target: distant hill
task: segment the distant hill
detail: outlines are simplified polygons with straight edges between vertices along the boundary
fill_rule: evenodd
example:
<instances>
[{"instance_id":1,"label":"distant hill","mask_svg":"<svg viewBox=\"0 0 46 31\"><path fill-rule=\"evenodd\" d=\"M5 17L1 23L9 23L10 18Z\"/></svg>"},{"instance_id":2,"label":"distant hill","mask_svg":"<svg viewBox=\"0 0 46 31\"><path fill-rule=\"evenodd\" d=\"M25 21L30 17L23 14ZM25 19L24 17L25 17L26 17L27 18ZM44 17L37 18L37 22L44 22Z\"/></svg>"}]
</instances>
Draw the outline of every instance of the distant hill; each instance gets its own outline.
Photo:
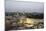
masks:
<instances>
[{"instance_id":1,"label":"distant hill","mask_svg":"<svg viewBox=\"0 0 46 31\"><path fill-rule=\"evenodd\" d=\"M16 15L21 16L25 16L29 18L33 18L37 19L38 18L39 19L43 19L44 17L44 13L35 13L37 12L31 13L26 13L14 12L5 12L5 16L12 16Z\"/></svg>"}]
</instances>

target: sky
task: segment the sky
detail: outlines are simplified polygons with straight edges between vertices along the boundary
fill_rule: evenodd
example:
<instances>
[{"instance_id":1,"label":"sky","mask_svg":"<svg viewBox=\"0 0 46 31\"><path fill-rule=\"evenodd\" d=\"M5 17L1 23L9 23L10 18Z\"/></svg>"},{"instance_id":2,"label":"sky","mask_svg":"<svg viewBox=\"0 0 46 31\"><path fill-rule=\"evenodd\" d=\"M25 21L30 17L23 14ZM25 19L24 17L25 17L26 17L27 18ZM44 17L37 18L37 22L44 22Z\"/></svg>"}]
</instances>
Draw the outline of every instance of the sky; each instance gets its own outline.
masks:
<instances>
[{"instance_id":1,"label":"sky","mask_svg":"<svg viewBox=\"0 0 46 31\"><path fill-rule=\"evenodd\" d=\"M18 1L14 0L6 0L5 4L6 2L5 7L6 10L4 11L9 12L18 12L16 11L21 12L32 12L30 13L34 12L43 13L44 11L44 3L42 2L32 2L27 0L26 2L26 0L24 1L19 0L21 1L16 0Z\"/></svg>"}]
</instances>

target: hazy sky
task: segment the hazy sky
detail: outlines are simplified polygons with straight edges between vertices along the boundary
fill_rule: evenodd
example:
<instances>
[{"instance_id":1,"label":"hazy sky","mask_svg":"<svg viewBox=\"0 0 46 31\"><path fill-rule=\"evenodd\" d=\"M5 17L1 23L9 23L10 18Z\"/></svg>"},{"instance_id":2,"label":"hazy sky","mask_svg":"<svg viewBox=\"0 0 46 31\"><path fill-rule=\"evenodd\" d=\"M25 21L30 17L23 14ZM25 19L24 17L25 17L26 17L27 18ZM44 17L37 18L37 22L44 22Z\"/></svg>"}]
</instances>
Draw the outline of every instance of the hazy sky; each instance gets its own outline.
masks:
<instances>
[{"instance_id":1,"label":"hazy sky","mask_svg":"<svg viewBox=\"0 0 46 31\"><path fill-rule=\"evenodd\" d=\"M31 2L27 1L20 1L10 0L6 0L6 12L17 12L15 11L24 12L22 11L27 12L36 12L40 13L44 12L44 4L39 2L33 2L29 1Z\"/></svg>"}]
</instances>

